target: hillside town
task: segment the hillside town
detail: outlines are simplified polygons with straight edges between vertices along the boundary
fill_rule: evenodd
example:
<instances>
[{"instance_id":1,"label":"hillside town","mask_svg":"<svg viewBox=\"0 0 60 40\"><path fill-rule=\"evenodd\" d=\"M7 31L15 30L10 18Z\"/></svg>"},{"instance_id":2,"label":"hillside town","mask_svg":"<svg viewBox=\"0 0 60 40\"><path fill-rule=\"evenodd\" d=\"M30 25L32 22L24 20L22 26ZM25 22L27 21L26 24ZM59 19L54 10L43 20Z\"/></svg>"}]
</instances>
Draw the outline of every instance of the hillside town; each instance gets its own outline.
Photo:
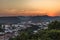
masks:
<instances>
[{"instance_id":1,"label":"hillside town","mask_svg":"<svg viewBox=\"0 0 60 40\"><path fill-rule=\"evenodd\" d=\"M33 23L30 21L26 22L23 22L15 24L3 24L2 23L1 28L4 30L0 32L0 40L7 40L11 37L17 36L18 35L18 31L24 29L28 29L26 28L32 27L31 24L33 25L37 25L39 28L38 29L33 31L34 32L35 32L39 29L47 29L47 24L48 26L49 22L45 22L39 23L41 22L37 23Z\"/></svg>"}]
</instances>

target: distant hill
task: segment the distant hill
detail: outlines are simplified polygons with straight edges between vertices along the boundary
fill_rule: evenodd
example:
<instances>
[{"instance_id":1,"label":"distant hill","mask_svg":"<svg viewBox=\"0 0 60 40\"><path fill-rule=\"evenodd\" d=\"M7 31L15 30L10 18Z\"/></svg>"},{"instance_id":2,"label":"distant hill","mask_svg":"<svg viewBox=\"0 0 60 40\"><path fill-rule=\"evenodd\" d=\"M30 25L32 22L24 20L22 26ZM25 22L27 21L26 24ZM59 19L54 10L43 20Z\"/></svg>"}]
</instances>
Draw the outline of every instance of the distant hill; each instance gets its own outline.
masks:
<instances>
[{"instance_id":1,"label":"distant hill","mask_svg":"<svg viewBox=\"0 0 60 40\"><path fill-rule=\"evenodd\" d=\"M21 20L17 17L0 17L0 24L8 24L6 23L10 24L15 23L19 23L20 21Z\"/></svg>"},{"instance_id":2,"label":"distant hill","mask_svg":"<svg viewBox=\"0 0 60 40\"><path fill-rule=\"evenodd\" d=\"M46 15L44 16L16 16L4 17L0 17L0 24L11 23L17 23L30 21L35 22L40 22L44 21L44 22L48 21L52 21L56 20L60 21L60 16L51 17Z\"/></svg>"},{"instance_id":3,"label":"distant hill","mask_svg":"<svg viewBox=\"0 0 60 40\"><path fill-rule=\"evenodd\" d=\"M60 21L60 16L51 17L46 15L44 16L19 16L18 18L22 21L30 21L35 22L39 22L46 21L44 22L48 21L52 21L56 20Z\"/></svg>"}]
</instances>

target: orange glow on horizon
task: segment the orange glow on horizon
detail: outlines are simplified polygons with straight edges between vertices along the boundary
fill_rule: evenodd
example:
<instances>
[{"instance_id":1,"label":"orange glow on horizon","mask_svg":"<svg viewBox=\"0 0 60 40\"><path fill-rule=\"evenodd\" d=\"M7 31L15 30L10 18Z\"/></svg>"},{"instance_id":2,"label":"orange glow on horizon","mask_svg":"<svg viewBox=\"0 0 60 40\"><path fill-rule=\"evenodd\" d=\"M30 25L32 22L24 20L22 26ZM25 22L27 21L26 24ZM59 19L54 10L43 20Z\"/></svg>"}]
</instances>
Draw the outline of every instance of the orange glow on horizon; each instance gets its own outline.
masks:
<instances>
[{"instance_id":1,"label":"orange glow on horizon","mask_svg":"<svg viewBox=\"0 0 60 40\"><path fill-rule=\"evenodd\" d=\"M56 10L55 11L54 10L49 10L49 11L48 10L41 10L39 11L39 10L16 10L16 9L6 9L0 12L1 15L3 15L4 14L4 15L20 15L20 16L41 16L41 15L48 15L48 16L57 16L58 14L56 15ZM5 13L5 14L4 13Z\"/></svg>"},{"instance_id":2,"label":"orange glow on horizon","mask_svg":"<svg viewBox=\"0 0 60 40\"><path fill-rule=\"evenodd\" d=\"M48 16L58 16L53 13L49 13Z\"/></svg>"}]
</instances>

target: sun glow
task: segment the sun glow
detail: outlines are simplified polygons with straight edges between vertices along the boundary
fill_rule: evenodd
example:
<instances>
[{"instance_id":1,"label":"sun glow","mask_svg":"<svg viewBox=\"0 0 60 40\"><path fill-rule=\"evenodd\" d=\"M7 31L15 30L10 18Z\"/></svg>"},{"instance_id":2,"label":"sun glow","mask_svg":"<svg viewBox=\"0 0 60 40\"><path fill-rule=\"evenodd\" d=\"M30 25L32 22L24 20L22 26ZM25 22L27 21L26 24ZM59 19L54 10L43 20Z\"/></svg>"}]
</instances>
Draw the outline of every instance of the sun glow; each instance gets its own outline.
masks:
<instances>
[{"instance_id":1,"label":"sun glow","mask_svg":"<svg viewBox=\"0 0 60 40\"><path fill-rule=\"evenodd\" d=\"M16 15L25 15L23 16L28 15L34 15L32 16L37 15L43 15L56 16L56 14L60 16L60 14L59 14L55 12L60 11L60 0L12 0L14 1L10 0L9 1L7 0L2 1L4 0L0 0L0 4L3 4L1 5L0 6L0 14L5 15L6 14L10 15L9 14L13 15L11 14Z\"/></svg>"}]
</instances>

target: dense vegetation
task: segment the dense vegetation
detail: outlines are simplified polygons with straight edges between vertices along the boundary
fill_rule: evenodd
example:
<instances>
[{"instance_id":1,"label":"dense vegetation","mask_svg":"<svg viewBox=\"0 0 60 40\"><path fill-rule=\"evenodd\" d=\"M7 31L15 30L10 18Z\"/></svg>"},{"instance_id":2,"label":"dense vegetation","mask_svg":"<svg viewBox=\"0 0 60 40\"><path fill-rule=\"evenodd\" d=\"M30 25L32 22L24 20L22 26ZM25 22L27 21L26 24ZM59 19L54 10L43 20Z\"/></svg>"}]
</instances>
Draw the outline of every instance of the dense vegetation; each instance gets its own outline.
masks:
<instances>
[{"instance_id":1,"label":"dense vegetation","mask_svg":"<svg viewBox=\"0 0 60 40\"><path fill-rule=\"evenodd\" d=\"M32 33L25 31L20 32L18 36L14 38L10 38L9 40L60 40L60 22L56 21L55 21L53 22L52 22L48 25L48 29L42 30L40 30L36 33Z\"/></svg>"},{"instance_id":2,"label":"dense vegetation","mask_svg":"<svg viewBox=\"0 0 60 40\"><path fill-rule=\"evenodd\" d=\"M48 25L49 29L53 29L60 30L60 21L55 21L53 22Z\"/></svg>"},{"instance_id":3,"label":"dense vegetation","mask_svg":"<svg viewBox=\"0 0 60 40\"><path fill-rule=\"evenodd\" d=\"M4 32L4 27L1 26L1 23L0 25L0 32Z\"/></svg>"}]
</instances>

